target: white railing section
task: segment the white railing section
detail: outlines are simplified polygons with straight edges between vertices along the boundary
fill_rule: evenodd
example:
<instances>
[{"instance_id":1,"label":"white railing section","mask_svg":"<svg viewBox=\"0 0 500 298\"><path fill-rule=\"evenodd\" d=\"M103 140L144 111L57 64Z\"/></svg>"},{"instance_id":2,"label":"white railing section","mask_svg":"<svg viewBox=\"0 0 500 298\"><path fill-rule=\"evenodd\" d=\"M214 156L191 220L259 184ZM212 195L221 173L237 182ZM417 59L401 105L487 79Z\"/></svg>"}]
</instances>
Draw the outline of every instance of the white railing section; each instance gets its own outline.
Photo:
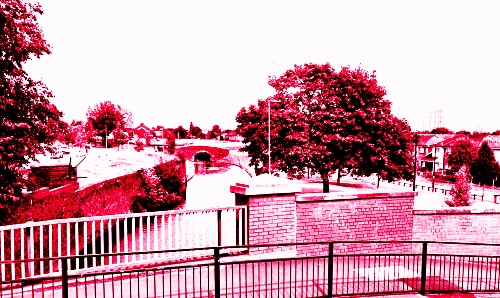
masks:
<instances>
[{"instance_id":1,"label":"white railing section","mask_svg":"<svg viewBox=\"0 0 500 298\"><path fill-rule=\"evenodd\" d=\"M137 252L217 246L233 246L246 244L246 206L219 208L197 210L185 210L139 213L54 220L6 226L0 226L0 265L2 281L36 276L60 274L62 269L61 260L35 260L41 258L54 258L68 256L81 256L91 254ZM70 271L104 266L130 264L192 257L197 251L182 252L143 254L124 256L96 256L76 258L72 261L67 260Z\"/></svg>"}]
</instances>

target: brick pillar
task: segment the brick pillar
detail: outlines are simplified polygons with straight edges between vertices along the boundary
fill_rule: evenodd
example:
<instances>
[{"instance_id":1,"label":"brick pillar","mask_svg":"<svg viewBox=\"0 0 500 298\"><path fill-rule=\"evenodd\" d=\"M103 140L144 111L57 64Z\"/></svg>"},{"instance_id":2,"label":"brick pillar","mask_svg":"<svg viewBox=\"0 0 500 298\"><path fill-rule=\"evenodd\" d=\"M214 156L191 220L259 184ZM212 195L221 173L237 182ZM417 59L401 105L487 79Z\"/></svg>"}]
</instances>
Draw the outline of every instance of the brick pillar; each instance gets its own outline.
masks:
<instances>
[{"instance_id":1,"label":"brick pillar","mask_svg":"<svg viewBox=\"0 0 500 298\"><path fill-rule=\"evenodd\" d=\"M244 183L236 183L236 185L230 187L230 192L235 193L236 205L243 205L247 206L248 214L248 244L253 245L260 244L283 243L292 243L296 242L296 233L297 219L295 194L301 191L301 186L291 181L266 174L249 179ZM249 254L292 249L292 247L262 247L250 249Z\"/></svg>"}]
</instances>

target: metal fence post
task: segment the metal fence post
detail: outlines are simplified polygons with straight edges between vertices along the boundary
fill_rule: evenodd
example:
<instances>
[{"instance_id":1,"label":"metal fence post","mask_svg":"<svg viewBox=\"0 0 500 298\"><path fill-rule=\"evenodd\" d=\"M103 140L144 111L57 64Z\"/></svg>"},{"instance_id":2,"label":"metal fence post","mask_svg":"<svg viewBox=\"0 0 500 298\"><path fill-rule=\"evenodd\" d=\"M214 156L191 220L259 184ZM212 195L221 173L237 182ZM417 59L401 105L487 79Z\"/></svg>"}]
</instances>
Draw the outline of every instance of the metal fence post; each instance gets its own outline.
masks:
<instances>
[{"instance_id":1,"label":"metal fence post","mask_svg":"<svg viewBox=\"0 0 500 298\"><path fill-rule=\"evenodd\" d=\"M235 209L236 219L236 245L239 246L240 244L240 240L239 242L240 235L239 230L240 226L239 222L240 218L240 210Z\"/></svg>"},{"instance_id":2,"label":"metal fence post","mask_svg":"<svg viewBox=\"0 0 500 298\"><path fill-rule=\"evenodd\" d=\"M215 298L220 298L220 248L216 247L218 248L214 248L214 270L215 288L214 295L215 293Z\"/></svg>"},{"instance_id":3,"label":"metal fence post","mask_svg":"<svg viewBox=\"0 0 500 298\"><path fill-rule=\"evenodd\" d=\"M61 287L62 293L62 297L65 298L69 298L68 279L68 266L67 259L63 259L62 264L62 276L61 274L62 282L62 289Z\"/></svg>"},{"instance_id":4,"label":"metal fence post","mask_svg":"<svg viewBox=\"0 0 500 298\"><path fill-rule=\"evenodd\" d=\"M221 218L222 210L217 210L217 219L218 237L218 244L216 245L221 246L222 244L222 229Z\"/></svg>"},{"instance_id":5,"label":"metal fence post","mask_svg":"<svg viewBox=\"0 0 500 298\"><path fill-rule=\"evenodd\" d=\"M427 242L423 242L422 253L422 262L421 267L422 265L421 278L421 288L420 293L421 295L425 295L426 279L426 275L427 255Z\"/></svg>"},{"instance_id":6,"label":"metal fence post","mask_svg":"<svg viewBox=\"0 0 500 298\"><path fill-rule=\"evenodd\" d=\"M329 243L328 254L328 296L329 298L333 297L333 242L331 242Z\"/></svg>"}]
</instances>

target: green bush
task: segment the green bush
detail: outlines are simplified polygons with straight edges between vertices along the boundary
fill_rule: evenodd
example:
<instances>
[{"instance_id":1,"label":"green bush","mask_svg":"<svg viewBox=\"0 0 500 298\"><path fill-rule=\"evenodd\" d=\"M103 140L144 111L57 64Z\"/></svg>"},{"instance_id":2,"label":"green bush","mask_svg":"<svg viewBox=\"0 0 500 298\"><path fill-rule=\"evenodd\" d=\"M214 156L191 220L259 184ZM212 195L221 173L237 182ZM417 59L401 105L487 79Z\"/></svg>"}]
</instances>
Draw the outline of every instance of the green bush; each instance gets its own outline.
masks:
<instances>
[{"instance_id":1,"label":"green bush","mask_svg":"<svg viewBox=\"0 0 500 298\"><path fill-rule=\"evenodd\" d=\"M445 203L453 207L470 206L471 202L470 201L470 176L468 168L466 166L462 166L458 172L456 176L456 181L454 185L450 191L451 200L446 200Z\"/></svg>"},{"instance_id":2,"label":"green bush","mask_svg":"<svg viewBox=\"0 0 500 298\"><path fill-rule=\"evenodd\" d=\"M133 197L132 210L134 212L148 212L166 210L172 209L185 201L185 168L183 160L173 160L158 165L153 168L140 170L140 175L142 179L141 186L141 194Z\"/></svg>"}]
</instances>

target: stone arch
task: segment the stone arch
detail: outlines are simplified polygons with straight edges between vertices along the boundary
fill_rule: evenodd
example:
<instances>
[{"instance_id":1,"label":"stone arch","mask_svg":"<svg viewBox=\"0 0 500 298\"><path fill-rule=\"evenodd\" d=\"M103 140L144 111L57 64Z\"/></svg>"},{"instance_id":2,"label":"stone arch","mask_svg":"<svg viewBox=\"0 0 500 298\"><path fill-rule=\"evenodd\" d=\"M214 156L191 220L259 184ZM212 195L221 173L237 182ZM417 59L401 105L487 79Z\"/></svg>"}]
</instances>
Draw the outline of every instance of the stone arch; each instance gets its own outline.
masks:
<instances>
[{"instance_id":1,"label":"stone arch","mask_svg":"<svg viewBox=\"0 0 500 298\"><path fill-rule=\"evenodd\" d=\"M210 162L211 160L211 154L206 151L198 151L194 156L194 160L197 161Z\"/></svg>"}]
</instances>

